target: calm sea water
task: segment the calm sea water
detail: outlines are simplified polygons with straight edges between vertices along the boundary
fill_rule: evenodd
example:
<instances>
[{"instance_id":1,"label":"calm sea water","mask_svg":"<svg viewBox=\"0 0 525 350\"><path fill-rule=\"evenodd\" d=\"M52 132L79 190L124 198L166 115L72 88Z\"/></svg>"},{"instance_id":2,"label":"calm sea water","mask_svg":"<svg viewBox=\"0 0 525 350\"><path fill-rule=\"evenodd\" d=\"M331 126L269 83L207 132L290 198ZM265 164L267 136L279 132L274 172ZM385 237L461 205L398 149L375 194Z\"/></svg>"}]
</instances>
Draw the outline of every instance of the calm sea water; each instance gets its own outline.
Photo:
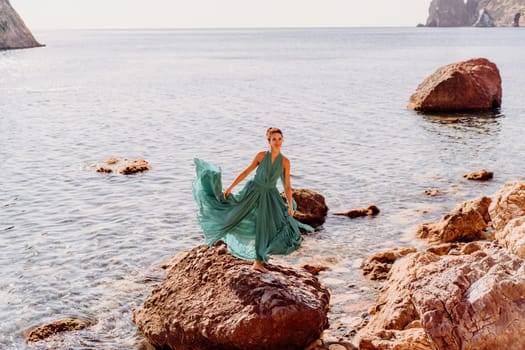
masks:
<instances>
[{"instance_id":1,"label":"calm sea water","mask_svg":"<svg viewBox=\"0 0 525 350\"><path fill-rule=\"evenodd\" d=\"M525 130L524 83L525 31L521 28L477 29L357 28L345 29L48 31L34 33L45 48L0 52L0 330L0 349L143 349L143 339L131 321L132 310L141 303L163 276L158 265L178 252L204 242L195 218L196 207L192 200L193 157L197 156L222 165L225 183L230 183L258 151L266 148L264 132L270 125L280 127L286 136L283 151L292 161L292 185L312 189L324 195L332 213L375 203L382 210L377 218L348 219L329 214L324 226L306 238L301 251L273 261L296 266L304 262L325 262L332 268L319 277L333 293L331 323L349 322L363 310L355 305L373 300L374 285L362 279L358 264L373 251L394 246L419 245L413 237L414 227L423 221L434 220L464 200L495 193L503 183L524 178L523 137ZM440 66L473 57L485 57L498 64L503 82L503 105L499 114L441 117L419 115L405 108L409 97L421 81ZM67 333L46 343L25 344L24 332L35 326L68 316L90 320L94 324L83 331ZM109 157L143 157L152 163L154 170L135 176L98 174L90 166ZM495 171L495 179L487 183L466 182L461 174L483 168ZM439 188L445 195L430 198L420 194L428 188Z\"/></svg>"}]
</instances>

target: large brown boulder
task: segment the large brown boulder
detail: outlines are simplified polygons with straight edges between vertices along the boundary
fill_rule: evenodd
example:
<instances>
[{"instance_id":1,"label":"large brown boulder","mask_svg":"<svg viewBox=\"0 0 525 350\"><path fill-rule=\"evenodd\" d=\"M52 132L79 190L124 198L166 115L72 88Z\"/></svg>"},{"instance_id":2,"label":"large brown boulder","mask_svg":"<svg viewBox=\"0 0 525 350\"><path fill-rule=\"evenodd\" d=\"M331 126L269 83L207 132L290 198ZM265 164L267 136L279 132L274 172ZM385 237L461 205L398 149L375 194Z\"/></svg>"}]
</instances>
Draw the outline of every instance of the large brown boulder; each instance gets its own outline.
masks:
<instances>
[{"instance_id":1,"label":"large brown boulder","mask_svg":"<svg viewBox=\"0 0 525 350\"><path fill-rule=\"evenodd\" d=\"M407 107L416 111L429 112L453 112L483 110L488 110L500 107L502 99L502 93L501 78L498 69L495 64L484 58L477 58L461 62L447 65L440 68L430 76L425 79L417 88L416 92L411 96Z\"/></svg>"},{"instance_id":2,"label":"large brown boulder","mask_svg":"<svg viewBox=\"0 0 525 350\"><path fill-rule=\"evenodd\" d=\"M396 261L390 275L378 297L375 313L369 324L359 331L359 349L417 349L450 350L469 349L484 350L503 349L512 350L525 349L525 338L521 335L525 326L525 261L492 243L472 242L464 245L455 255L439 256L428 251L416 253Z\"/></svg>"},{"instance_id":3,"label":"large brown boulder","mask_svg":"<svg viewBox=\"0 0 525 350\"><path fill-rule=\"evenodd\" d=\"M212 248L201 246L193 249L179 256L168 271L166 279L155 289L143 304L133 312L133 320L149 342L156 346L177 349L233 349L302 349L319 338L323 330L328 326L327 322L330 294L311 273L273 265L268 265L269 273L261 273L251 269L251 262L239 260L226 253L225 245Z\"/></svg>"},{"instance_id":4,"label":"large brown boulder","mask_svg":"<svg viewBox=\"0 0 525 350\"><path fill-rule=\"evenodd\" d=\"M292 189L292 196L297 205L296 210L294 214L294 218L303 223L305 223L313 227L317 227L323 224L328 211L328 208L326 204L325 199L322 195L314 191L307 189ZM285 193L281 193L282 198L286 201L286 197Z\"/></svg>"},{"instance_id":5,"label":"large brown boulder","mask_svg":"<svg viewBox=\"0 0 525 350\"><path fill-rule=\"evenodd\" d=\"M416 237L433 242L450 242L462 240L468 240L476 238L481 232L487 228L491 220L488 209L491 202L490 197L482 197L475 200L465 202L460 205L444 216L441 220L434 222L429 222L419 225L416 232Z\"/></svg>"},{"instance_id":6,"label":"large brown boulder","mask_svg":"<svg viewBox=\"0 0 525 350\"><path fill-rule=\"evenodd\" d=\"M0 0L0 50L28 48L44 46L37 42L21 18L13 8L8 0Z\"/></svg>"}]
</instances>

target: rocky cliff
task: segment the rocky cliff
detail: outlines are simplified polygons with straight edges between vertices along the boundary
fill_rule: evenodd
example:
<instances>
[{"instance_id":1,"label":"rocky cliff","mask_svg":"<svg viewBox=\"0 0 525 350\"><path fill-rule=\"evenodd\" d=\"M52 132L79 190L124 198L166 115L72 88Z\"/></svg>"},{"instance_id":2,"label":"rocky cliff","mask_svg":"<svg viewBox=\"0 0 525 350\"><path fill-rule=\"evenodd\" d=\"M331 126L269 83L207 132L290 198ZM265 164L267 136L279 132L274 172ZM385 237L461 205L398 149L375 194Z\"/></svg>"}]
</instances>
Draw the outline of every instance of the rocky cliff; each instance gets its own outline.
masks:
<instances>
[{"instance_id":1,"label":"rocky cliff","mask_svg":"<svg viewBox=\"0 0 525 350\"><path fill-rule=\"evenodd\" d=\"M17 49L44 46L37 42L21 18L13 8L8 0L0 0L0 50L11 49Z\"/></svg>"},{"instance_id":2,"label":"rocky cliff","mask_svg":"<svg viewBox=\"0 0 525 350\"><path fill-rule=\"evenodd\" d=\"M436 27L477 26L499 26L503 27L508 26L520 26L519 19L522 13L525 13L525 0L432 0L429 9L429 16L425 26Z\"/></svg>"}]
</instances>

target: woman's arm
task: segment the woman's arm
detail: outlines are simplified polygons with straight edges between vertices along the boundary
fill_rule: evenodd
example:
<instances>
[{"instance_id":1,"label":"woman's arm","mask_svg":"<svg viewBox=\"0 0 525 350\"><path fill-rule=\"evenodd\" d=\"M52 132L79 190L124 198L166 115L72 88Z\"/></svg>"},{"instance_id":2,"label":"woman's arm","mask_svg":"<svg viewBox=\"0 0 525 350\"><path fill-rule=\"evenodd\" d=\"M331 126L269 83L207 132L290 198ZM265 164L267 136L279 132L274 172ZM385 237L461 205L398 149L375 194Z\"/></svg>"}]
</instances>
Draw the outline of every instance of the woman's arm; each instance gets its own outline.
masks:
<instances>
[{"instance_id":1,"label":"woman's arm","mask_svg":"<svg viewBox=\"0 0 525 350\"><path fill-rule=\"evenodd\" d=\"M256 169L262 160L266 152L262 151L257 154L254 158L249 166L241 172L228 188L224 191L224 199L228 199L227 198L235 186L243 180L255 169Z\"/></svg>"},{"instance_id":2,"label":"woman's arm","mask_svg":"<svg viewBox=\"0 0 525 350\"><path fill-rule=\"evenodd\" d=\"M293 205L292 190L290 178L290 167L291 169L290 161L285 157L283 157L283 164L284 180L284 184L285 192L287 200L288 208L288 216L292 216L294 211L293 209Z\"/></svg>"}]
</instances>

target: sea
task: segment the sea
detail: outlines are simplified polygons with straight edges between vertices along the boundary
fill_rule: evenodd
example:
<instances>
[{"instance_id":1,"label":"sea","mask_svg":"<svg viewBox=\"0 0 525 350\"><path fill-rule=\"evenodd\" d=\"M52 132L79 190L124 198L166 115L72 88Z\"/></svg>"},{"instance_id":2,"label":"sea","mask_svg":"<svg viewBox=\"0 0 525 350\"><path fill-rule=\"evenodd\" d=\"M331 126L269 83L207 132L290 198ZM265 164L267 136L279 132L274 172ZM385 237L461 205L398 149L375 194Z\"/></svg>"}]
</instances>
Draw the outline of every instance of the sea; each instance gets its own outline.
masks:
<instances>
[{"instance_id":1,"label":"sea","mask_svg":"<svg viewBox=\"0 0 525 350\"><path fill-rule=\"evenodd\" d=\"M414 235L418 223L436 220L465 200L494 195L505 182L525 180L524 145L525 121L525 30L521 28L367 28L83 30L34 31L34 36L46 47L0 52L0 349L148 349L148 345L131 320L132 313L163 279L162 264L178 253L204 243L191 193L195 156L220 165L226 186L250 163L256 153L268 147L264 134L267 127L280 127L284 135L283 153L290 159L292 187L311 189L323 195L329 208L325 224L305 236L302 247L292 255L275 257L269 262L297 267L306 262L330 267L318 277L332 294L327 337L352 341L357 324L365 318L380 285L364 278L360 266L372 253L394 247L425 247ZM503 97L501 109L487 113L424 115L405 108L411 95L425 78L443 65L477 57L484 57L497 64L502 80ZM83 330L59 334L43 342L27 343L24 335L37 326L70 316L91 323ZM128 176L95 172L96 165L111 157L122 159L144 158L153 166L150 171ZM374 204L381 210L378 216L352 219L333 214ZM465 180L462 174L482 169L494 171L494 178L486 183ZM424 190L438 189L442 195L426 196Z\"/></svg>"}]
</instances>

